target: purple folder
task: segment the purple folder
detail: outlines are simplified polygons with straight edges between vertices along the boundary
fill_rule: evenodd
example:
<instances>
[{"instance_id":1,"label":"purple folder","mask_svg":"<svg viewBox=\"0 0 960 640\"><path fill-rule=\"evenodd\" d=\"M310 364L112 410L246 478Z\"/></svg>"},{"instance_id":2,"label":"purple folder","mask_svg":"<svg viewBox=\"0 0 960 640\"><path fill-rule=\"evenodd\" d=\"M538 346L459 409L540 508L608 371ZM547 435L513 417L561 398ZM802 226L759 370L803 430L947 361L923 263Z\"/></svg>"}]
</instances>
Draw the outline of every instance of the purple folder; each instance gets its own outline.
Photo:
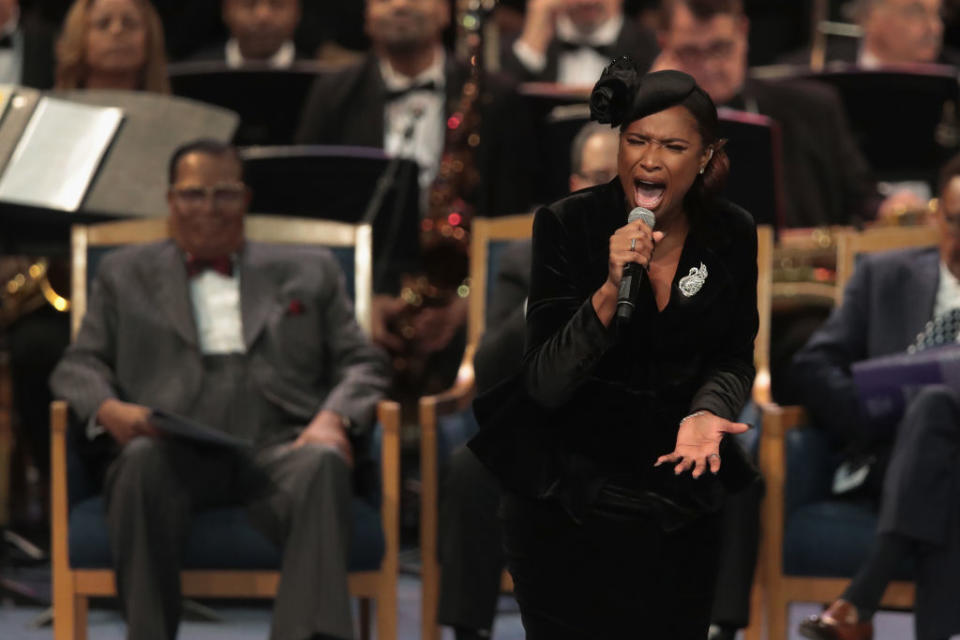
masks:
<instances>
[{"instance_id":1,"label":"purple folder","mask_svg":"<svg viewBox=\"0 0 960 640\"><path fill-rule=\"evenodd\" d=\"M880 427L895 428L910 401L920 388L931 385L944 385L960 393L960 344L951 344L942 347L929 349L916 353L904 353L861 361L852 366L853 378L864 414L875 428Z\"/></svg>"}]
</instances>

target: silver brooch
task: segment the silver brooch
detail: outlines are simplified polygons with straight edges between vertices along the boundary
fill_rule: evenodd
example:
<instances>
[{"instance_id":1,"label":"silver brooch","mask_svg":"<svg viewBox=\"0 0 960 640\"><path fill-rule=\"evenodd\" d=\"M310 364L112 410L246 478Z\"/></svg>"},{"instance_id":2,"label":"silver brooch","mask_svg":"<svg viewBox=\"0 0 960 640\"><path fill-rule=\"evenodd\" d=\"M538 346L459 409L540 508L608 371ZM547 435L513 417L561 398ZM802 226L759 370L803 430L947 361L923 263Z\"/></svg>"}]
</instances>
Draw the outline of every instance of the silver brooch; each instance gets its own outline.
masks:
<instances>
[{"instance_id":1,"label":"silver brooch","mask_svg":"<svg viewBox=\"0 0 960 640\"><path fill-rule=\"evenodd\" d=\"M701 261L699 269L695 268L691 268L688 275L680 279L679 284L679 289L684 296L689 298L696 294L700 291L704 284L708 275L708 271L705 265Z\"/></svg>"}]
</instances>

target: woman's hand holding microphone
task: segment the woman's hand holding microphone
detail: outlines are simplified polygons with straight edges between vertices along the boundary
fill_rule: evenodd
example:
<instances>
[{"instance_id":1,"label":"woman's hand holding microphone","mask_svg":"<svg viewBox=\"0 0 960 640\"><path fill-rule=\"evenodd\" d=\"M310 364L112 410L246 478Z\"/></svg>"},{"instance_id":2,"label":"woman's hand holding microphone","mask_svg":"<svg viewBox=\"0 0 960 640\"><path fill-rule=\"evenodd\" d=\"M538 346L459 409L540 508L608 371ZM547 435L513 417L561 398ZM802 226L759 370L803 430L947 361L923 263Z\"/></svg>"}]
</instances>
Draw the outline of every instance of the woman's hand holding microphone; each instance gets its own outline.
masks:
<instances>
[{"instance_id":1,"label":"woman's hand holding microphone","mask_svg":"<svg viewBox=\"0 0 960 640\"><path fill-rule=\"evenodd\" d=\"M610 237L609 244L608 275L607 280L593 295L592 302L598 317L605 326L609 326L615 314L619 289L625 265L632 262L639 264L645 268L649 266L655 246L665 236L661 231L653 231L643 220L638 219L621 227Z\"/></svg>"}]
</instances>

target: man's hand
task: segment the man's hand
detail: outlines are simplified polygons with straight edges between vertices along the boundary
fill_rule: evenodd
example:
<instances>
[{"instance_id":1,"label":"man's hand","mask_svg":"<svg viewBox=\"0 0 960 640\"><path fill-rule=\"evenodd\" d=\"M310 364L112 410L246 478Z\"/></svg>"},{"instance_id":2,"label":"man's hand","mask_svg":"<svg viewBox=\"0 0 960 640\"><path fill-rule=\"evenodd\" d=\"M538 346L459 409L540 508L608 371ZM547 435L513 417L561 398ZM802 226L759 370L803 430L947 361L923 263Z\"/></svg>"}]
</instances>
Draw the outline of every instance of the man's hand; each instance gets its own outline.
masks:
<instances>
[{"instance_id":1,"label":"man's hand","mask_svg":"<svg viewBox=\"0 0 960 640\"><path fill-rule=\"evenodd\" d=\"M520 38L523 43L532 50L542 55L546 54L547 49L554 36L556 19L561 7L561 0L528 0L524 25Z\"/></svg>"},{"instance_id":2,"label":"man's hand","mask_svg":"<svg viewBox=\"0 0 960 640\"><path fill-rule=\"evenodd\" d=\"M431 307L422 309L414 318L412 324L414 331L415 349L418 354L428 355L441 350L447 346L462 326L466 323L468 308L467 300L459 297L454 297L449 304L439 307Z\"/></svg>"},{"instance_id":3,"label":"man's hand","mask_svg":"<svg viewBox=\"0 0 960 640\"><path fill-rule=\"evenodd\" d=\"M399 353L405 350L405 342L403 338L391 331L391 326L399 315L406 310L407 304L402 298L385 295L373 296L371 310L371 338L373 342L383 347L391 353Z\"/></svg>"},{"instance_id":4,"label":"man's hand","mask_svg":"<svg viewBox=\"0 0 960 640\"><path fill-rule=\"evenodd\" d=\"M328 446L336 450L347 462L352 468L353 464L353 456L352 447L344 427L344 420L339 414L328 410L323 410L315 416L292 445L293 449L308 444L315 444Z\"/></svg>"},{"instance_id":5,"label":"man's hand","mask_svg":"<svg viewBox=\"0 0 960 640\"><path fill-rule=\"evenodd\" d=\"M125 445L136 436L158 436L157 432L148 420L151 412L149 407L125 402L115 399L109 399L104 401L98 409L96 419L98 424L102 425L121 446Z\"/></svg>"},{"instance_id":6,"label":"man's hand","mask_svg":"<svg viewBox=\"0 0 960 640\"><path fill-rule=\"evenodd\" d=\"M734 423L706 411L700 411L681 421L674 452L661 456L656 462L655 467L665 463L677 463L673 471L678 475L693 468L692 476L697 479L708 469L715 475L720 468L719 446L724 433L737 434L748 430L749 426L742 423Z\"/></svg>"}]
</instances>

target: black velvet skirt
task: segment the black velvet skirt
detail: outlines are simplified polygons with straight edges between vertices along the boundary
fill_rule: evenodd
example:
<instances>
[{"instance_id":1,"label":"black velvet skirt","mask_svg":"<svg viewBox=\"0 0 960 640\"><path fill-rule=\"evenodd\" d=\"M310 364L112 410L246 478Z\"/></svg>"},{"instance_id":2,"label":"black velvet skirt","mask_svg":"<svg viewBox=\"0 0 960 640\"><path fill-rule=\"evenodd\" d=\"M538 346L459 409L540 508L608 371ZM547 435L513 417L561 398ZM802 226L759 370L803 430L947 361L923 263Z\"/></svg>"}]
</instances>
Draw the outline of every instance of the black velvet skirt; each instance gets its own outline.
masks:
<instances>
[{"instance_id":1,"label":"black velvet skirt","mask_svg":"<svg viewBox=\"0 0 960 640\"><path fill-rule=\"evenodd\" d=\"M601 639L702 640L707 637L717 572L719 548L719 517L714 512L702 515L678 528L667 532L655 516L596 507L577 522L556 501L531 499L507 493L502 499L500 512L508 567L514 579L515 592L528 640Z\"/></svg>"}]
</instances>

